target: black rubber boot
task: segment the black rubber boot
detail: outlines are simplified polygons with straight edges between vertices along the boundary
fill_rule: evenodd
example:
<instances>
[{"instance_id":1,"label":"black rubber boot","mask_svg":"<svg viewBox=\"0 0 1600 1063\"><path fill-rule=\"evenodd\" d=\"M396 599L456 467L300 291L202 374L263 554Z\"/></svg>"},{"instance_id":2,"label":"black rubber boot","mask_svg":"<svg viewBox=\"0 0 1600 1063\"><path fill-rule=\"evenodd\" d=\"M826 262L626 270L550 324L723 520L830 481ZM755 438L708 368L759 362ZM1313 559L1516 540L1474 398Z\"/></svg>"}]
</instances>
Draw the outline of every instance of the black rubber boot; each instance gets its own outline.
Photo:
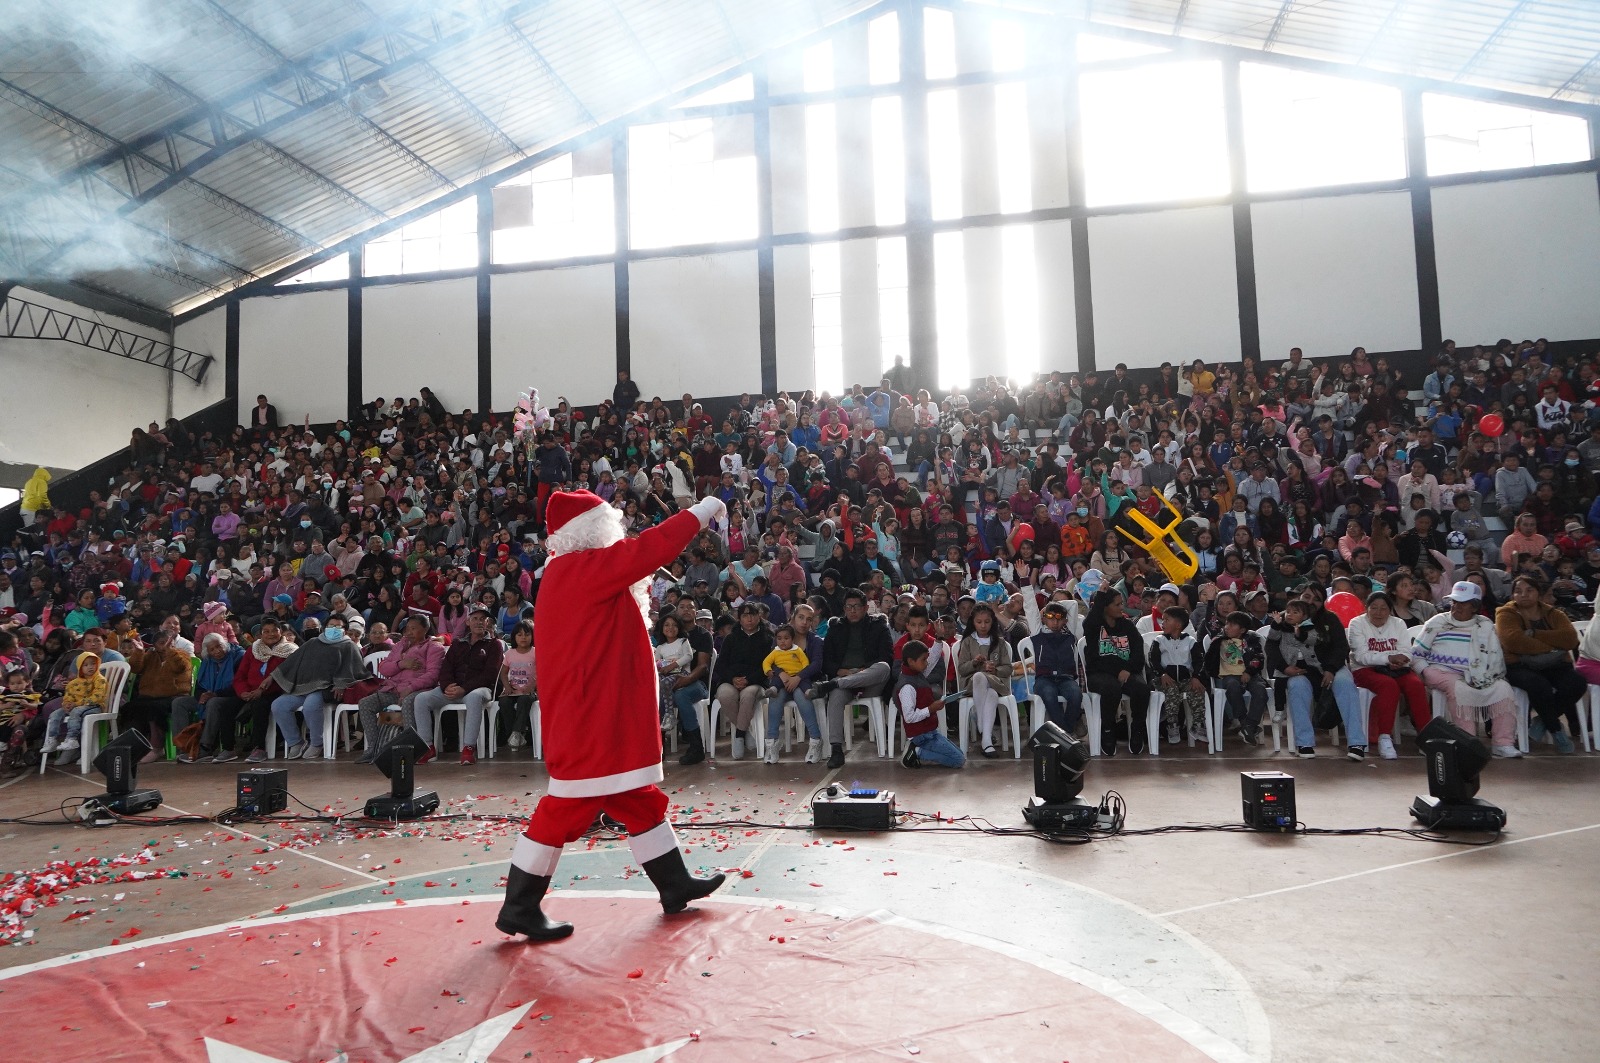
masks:
<instances>
[{"instance_id":1,"label":"black rubber boot","mask_svg":"<svg viewBox=\"0 0 1600 1063\"><path fill-rule=\"evenodd\" d=\"M700 730L697 729L687 734L688 747L679 758L679 763L686 766L700 763L707 759Z\"/></svg>"},{"instance_id":2,"label":"black rubber boot","mask_svg":"<svg viewBox=\"0 0 1600 1063\"><path fill-rule=\"evenodd\" d=\"M531 941L548 941L561 939L571 935L573 928L570 923L551 920L542 912L540 904L549 887L550 878L532 875L513 865L509 871L505 901L496 921L496 928L504 934L523 934Z\"/></svg>"},{"instance_id":3,"label":"black rubber boot","mask_svg":"<svg viewBox=\"0 0 1600 1063\"><path fill-rule=\"evenodd\" d=\"M653 884L657 887L664 912L669 915L681 912L694 900L708 896L723 884L725 876L719 872L707 877L694 876L688 872L680 850L675 847L670 851L645 863L643 867Z\"/></svg>"}]
</instances>

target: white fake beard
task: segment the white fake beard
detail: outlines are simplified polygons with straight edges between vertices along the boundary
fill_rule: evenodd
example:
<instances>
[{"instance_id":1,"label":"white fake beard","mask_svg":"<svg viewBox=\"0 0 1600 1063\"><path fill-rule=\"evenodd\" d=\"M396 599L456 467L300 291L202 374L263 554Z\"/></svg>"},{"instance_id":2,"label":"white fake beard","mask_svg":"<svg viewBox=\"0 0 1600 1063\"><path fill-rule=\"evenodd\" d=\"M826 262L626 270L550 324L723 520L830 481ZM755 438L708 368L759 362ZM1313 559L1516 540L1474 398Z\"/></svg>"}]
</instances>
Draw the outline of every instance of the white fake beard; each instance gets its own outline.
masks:
<instances>
[{"instance_id":1,"label":"white fake beard","mask_svg":"<svg viewBox=\"0 0 1600 1063\"><path fill-rule=\"evenodd\" d=\"M552 557L589 550L604 549L622 541L626 536L622 512L608 503L593 507L567 522L562 528L548 537L547 544ZM650 621L650 606L649 591L651 577L647 576L631 585L629 589L648 628Z\"/></svg>"}]
</instances>

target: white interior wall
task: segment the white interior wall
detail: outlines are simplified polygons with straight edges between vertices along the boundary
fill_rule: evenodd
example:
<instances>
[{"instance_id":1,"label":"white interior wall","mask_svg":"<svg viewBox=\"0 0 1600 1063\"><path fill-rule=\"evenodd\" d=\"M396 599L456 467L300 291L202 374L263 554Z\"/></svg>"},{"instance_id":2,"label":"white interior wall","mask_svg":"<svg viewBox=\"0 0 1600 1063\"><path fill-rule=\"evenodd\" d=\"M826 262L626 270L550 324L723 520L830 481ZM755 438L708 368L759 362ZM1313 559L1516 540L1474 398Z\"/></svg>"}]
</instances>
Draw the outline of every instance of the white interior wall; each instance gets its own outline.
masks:
<instances>
[{"instance_id":1,"label":"white interior wall","mask_svg":"<svg viewBox=\"0 0 1600 1063\"><path fill-rule=\"evenodd\" d=\"M802 246L777 246L773 252L774 268L775 324L778 389L794 394L815 388L817 375L813 348L810 280L810 248Z\"/></svg>"},{"instance_id":2,"label":"white interior wall","mask_svg":"<svg viewBox=\"0 0 1600 1063\"><path fill-rule=\"evenodd\" d=\"M773 232L778 233L803 232L809 227L805 109L801 106L772 107L770 118L770 136L772 171L772 201Z\"/></svg>"},{"instance_id":3,"label":"white interior wall","mask_svg":"<svg viewBox=\"0 0 1600 1063\"><path fill-rule=\"evenodd\" d=\"M258 394L266 394L278 410L280 423L296 423L309 414L314 424L331 422L348 416L348 295L342 290L247 298L241 301L239 387L241 414L248 412Z\"/></svg>"},{"instance_id":4,"label":"white interior wall","mask_svg":"<svg viewBox=\"0 0 1600 1063\"><path fill-rule=\"evenodd\" d=\"M1308 357L1344 356L1357 344L1374 351L1412 350L1421 346L1415 250L1409 192L1395 192L1258 203L1251 208L1261 347L1266 360L1287 359L1289 347L1300 346Z\"/></svg>"},{"instance_id":5,"label":"white interior wall","mask_svg":"<svg viewBox=\"0 0 1600 1063\"><path fill-rule=\"evenodd\" d=\"M968 229L964 236L964 262L966 279L968 363L970 374L975 379L991 375L1006 376L1009 369L1006 324L1003 301L1002 230L996 226Z\"/></svg>"},{"instance_id":6,"label":"white interior wall","mask_svg":"<svg viewBox=\"0 0 1600 1063\"><path fill-rule=\"evenodd\" d=\"M1071 243L1071 221L1041 222L1034 227L1035 254L1038 265L1038 296L1040 308L1040 369L1046 373L1056 370L1075 373L1078 369L1075 292Z\"/></svg>"},{"instance_id":7,"label":"white interior wall","mask_svg":"<svg viewBox=\"0 0 1600 1063\"><path fill-rule=\"evenodd\" d=\"M1089 232L1097 365L1104 370L1124 361L1130 368L1153 367L1165 362L1239 360L1239 326L1231 207L1209 207L1089 218Z\"/></svg>"},{"instance_id":8,"label":"white interior wall","mask_svg":"<svg viewBox=\"0 0 1600 1063\"><path fill-rule=\"evenodd\" d=\"M1594 174L1565 175L1435 188L1432 197L1443 334L1463 344L1490 342L1500 338L1586 339L1600 337L1600 200Z\"/></svg>"},{"instance_id":9,"label":"white interior wall","mask_svg":"<svg viewBox=\"0 0 1600 1063\"><path fill-rule=\"evenodd\" d=\"M758 392L761 384L757 258L754 251L679 258L646 259L630 264L630 345L634 379L645 396L678 397L685 392L708 397Z\"/></svg>"},{"instance_id":10,"label":"white interior wall","mask_svg":"<svg viewBox=\"0 0 1600 1063\"><path fill-rule=\"evenodd\" d=\"M491 374L493 410L511 410L523 389L536 387L544 404L553 407L562 395L576 406L592 406L609 397L616 382L615 270L611 263L562 269L500 274L491 277Z\"/></svg>"},{"instance_id":11,"label":"white interior wall","mask_svg":"<svg viewBox=\"0 0 1600 1063\"><path fill-rule=\"evenodd\" d=\"M960 151L962 163L962 212L968 216L1000 213L999 182L996 154L995 124L996 106L994 85L964 86L956 90L960 130Z\"/></svg>"},{"instance_id":12,"label":"white interior wall","mask_svg":"<svg viewBox=\"0 0 1600 1063\"><path fill-rule=\"evenodd\" d=\"M1064 206L1070 203L1067 161L1067 115L1064 79L1058 78L1029 79L1027 97L1030 129L1032 204L1035 209Z\"/></svg>"},{"instance_id":13,"label":"white interior wall","mask_svg":"<svg viewBox=\"0 0 1600 1063\"><path fill-rule=\"evenodd\" d=\"M881 379L883 358L876 239L844 241L840 243L840 263L843 384L848 387L856 383L873 386Z\"/></svg>"},{"instance_id":14,"label":"white interior wall","mask_svg":"<svg viewBox=\"0 0 1600 1063\"><path fill-rule=\"evenodd\" d=\"M478 407L476 280L469 278L368 287L362 295L363 401L379 396L411 398L427 385L451 413Z\"/></svg>"},{"instance_id":15,"label":"white interior wall","mask_svg":"<svg viewBox=\"0 0 1600 1063\"><path fill-rule=\"evenodd\" d=\"M59 469L77 469L127 445L131 429L168 417L168 374L167 370L61 341L0 339L0 461L43 465ZM140 336L166 341L164 332L20 287L11 292L15 298L106 324ZM191 380L179 376L178 390L195 388Z\"/></svg>"},{"instance_id":16,"label":"white interior wall","mask_svg":"<svg viewBox=\"0 0 1600 1063\"><path fill-rule=\"evenodd\" d=\"M213 359L200 386L184 376L173 379L173 416L183 418L222 400L226 393L225 345L226 341L226 310L219 307L175 327L175 343L178 348L211 355Z\"/></svg>"}]
</instances>

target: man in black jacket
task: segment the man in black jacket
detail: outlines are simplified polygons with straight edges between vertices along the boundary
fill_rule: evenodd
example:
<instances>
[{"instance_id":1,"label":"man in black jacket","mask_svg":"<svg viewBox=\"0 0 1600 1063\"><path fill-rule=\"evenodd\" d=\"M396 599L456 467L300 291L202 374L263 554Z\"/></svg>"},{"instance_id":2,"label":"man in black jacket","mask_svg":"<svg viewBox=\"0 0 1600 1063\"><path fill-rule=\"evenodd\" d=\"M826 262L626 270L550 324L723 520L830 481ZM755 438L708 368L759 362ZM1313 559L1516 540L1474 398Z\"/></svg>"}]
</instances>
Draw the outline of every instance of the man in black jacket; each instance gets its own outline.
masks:
<instances>
[{"instance_id":1,"label":"man in black jacket","mask_svg":"<svg viewBox=\"0 0 1600 1063\"><path fill-rule=\"evenodd\" d=\"M813 698L826 695L826 728L831 747L828 768L839 768L844 762L845 706L855 698L881 696L887 689L893 657L893 639L883 616L868 616L866 594L853 588L845 591L842 615L831 620L823 644L822 680L812 685Z\"/></svg>"},{"instance_id":2,"label":"man in black jacket","mask_svg":"<svg viewBox=\"0 0 1600 1063\"><path fill-rule=\"evenodd\" d=\"M1365 715L1361 710L1358 690L1349 667L1349 645L1345 626L1339 617L1326 608L1322 593L1317 587L1308 587L1300 596L1311 608L1311 624L1317 635L1315 651L1321 671L1320 688L1331 690L1346 730L1347 758L1358 761L1364 760L1366 752ZM1297 754L1303 757L1314 756L1312 747L1297 747Z\"/></svg>"},{"instance_id":3,"label":"man in black jacket","mask_svg":"<svg viewBox=\"0 0 1600 1063\"><path fill-rule=\"evenodd\" d=\"M765 675L763 663L774 647L773 637L764 621L763 610L759 605L748 601L739 608L739 625L724 639L713 669L711 687L722 715L732 721L733 733L731 758L737 760L743 757L749 727L757 703L765 693Z\"/></svg>"},{"instance_id":4,"label":"man in black jacket","mask_svg":"<svg viewBox=\"0 0 1600 1063\"><path fill-rule=\"evenodd\" d=\"M631 412L640 399L640 391L636 383L631 380L630 374L626 371L619 371L617 375L618 381L613 390L612 402L614 408L620 415L625 416Z\"/></svg>"}]
</instances>

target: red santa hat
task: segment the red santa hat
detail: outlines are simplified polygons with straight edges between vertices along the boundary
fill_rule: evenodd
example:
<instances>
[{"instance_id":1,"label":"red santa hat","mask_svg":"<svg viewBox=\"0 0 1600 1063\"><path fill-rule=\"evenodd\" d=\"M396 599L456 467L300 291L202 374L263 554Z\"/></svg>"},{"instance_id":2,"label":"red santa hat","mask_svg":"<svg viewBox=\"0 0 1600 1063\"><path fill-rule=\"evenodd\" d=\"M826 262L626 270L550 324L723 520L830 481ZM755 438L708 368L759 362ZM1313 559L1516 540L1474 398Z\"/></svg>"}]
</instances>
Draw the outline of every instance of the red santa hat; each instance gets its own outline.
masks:
<instances>
[{"instance_id":1,"label":"red santa hat","mask_svg":"<svg viewBox=\"0 0 1600 1063\"><path fill-rule=\"evenodd\" d=\"M559 554L608 546L621 536L607 531L607 506L603 499L588 490L569 492L557 491L550 496L546 509L546 522L553 547Z\"/></svg>"}]
</instances>

